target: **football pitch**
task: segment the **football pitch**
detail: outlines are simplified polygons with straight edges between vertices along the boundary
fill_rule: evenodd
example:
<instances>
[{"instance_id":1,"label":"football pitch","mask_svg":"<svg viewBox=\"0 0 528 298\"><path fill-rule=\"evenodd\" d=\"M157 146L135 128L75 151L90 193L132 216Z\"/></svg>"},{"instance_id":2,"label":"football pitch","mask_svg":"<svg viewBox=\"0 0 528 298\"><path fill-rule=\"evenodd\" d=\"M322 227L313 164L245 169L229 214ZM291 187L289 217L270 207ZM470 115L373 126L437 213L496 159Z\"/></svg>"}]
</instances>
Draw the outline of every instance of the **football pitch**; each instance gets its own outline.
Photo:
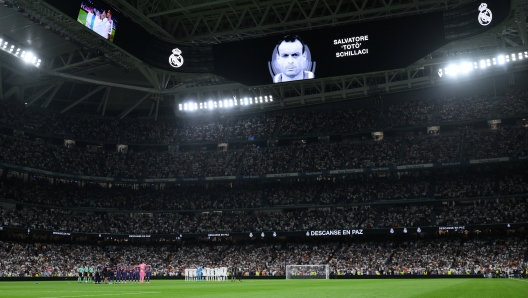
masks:
<instances>
[{"instance_id":1,"label":"football pitch","mask_svg":"<svg viewBox=\"0 0 528 298\"><path fill-rule=\"evenodd\" d=\"M236 298L241 297L257 298L261 297L272 298L285 297L289 298L300 297L377 297L438 297L442 298L463 297L528 297L528 280L508 279L393 279L389 280L244 280L240 282L185 282L181 280L173 280L154 281L149 284L115 284L108 285L80 284L75 281L23 282L0 282L0 297L30 297L53 298L86 297L220 297Z\"/></svg>"}]
</instances>

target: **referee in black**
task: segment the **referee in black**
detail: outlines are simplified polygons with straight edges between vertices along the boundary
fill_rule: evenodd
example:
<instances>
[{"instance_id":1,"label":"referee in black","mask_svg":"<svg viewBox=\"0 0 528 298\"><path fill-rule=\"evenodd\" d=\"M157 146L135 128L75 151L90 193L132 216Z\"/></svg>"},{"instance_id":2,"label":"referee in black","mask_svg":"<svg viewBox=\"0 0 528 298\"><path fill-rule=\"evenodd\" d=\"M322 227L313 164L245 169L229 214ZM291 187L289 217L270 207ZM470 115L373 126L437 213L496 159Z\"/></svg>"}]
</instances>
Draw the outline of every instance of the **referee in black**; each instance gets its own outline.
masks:
<instances>
[{"instance_id":1,"label":"referee in black","mask_svg":"<svg viewBox=\"0 0 528 298\"><path fill-rule=\"evenodd\" d=\"M231 278L232 282L235 282L236 281L236 277L238 273L237 274L237 270L236 266L233 266L231 269Z\"/></svg>"},{"instance_id":2,"label":"referee in black","mask_svg":"<svg viewBox=\"0 0 528 298\"><path fill-rule=\"evenodd\" d=\"M243 274L243 269L240 267L239 266L237 274L239 282L241 282L241 278Z\"/></svg>"}]
</instances>

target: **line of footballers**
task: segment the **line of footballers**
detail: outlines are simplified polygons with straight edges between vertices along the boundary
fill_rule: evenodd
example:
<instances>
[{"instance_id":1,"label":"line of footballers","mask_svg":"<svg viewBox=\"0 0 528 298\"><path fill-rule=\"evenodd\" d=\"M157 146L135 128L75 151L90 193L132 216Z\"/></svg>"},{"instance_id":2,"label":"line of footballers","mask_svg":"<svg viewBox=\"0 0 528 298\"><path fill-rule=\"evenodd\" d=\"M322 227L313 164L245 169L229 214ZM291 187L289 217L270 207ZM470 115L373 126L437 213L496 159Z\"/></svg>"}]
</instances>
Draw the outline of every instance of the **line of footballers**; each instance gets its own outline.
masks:
<instances>
[{"instance_id":1,"label":"line of footballers","mask_svg":"<svg viewBox=\"0 0 528 298\"><path fill-rule=\"evenodd\" d=\"M78 283L91 283L100 284L107 283L105 284L127 283L144 283L142 282L150 283L151 271L150 266L143 264L136 266L117 265L116 267L106 267L104 266L90 267L86 265L78 267Z\"/></svg>"}]
</instances>

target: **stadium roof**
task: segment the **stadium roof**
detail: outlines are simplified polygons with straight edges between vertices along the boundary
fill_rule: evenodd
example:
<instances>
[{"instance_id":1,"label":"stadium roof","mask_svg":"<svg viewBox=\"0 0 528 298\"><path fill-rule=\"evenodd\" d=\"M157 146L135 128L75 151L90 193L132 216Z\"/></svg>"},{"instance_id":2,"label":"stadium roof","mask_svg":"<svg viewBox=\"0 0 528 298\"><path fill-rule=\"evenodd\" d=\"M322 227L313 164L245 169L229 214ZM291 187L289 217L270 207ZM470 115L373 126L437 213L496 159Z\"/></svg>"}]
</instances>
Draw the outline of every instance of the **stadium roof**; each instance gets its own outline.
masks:
<instances>
[{"instance_id":1,"label":"stadium roof","mask_svg":"<svg viewBox=\"0 0 528 298\"><path fill-rule=\"evenodd\" d=\"M260 109L278 109L328 101L368 96L374 86L384 92L394 92L430 86L435 83L422 71L431 65L444 62L452 55L466 55L479 57L486 53L506 48L525 49L527 37L526 22L528 0L511 0L511 12L506 21L484 34L450 43L407 68L374 73L353 75L270 86L245 86L210 73L193 73L171 72L155 68L143 62L112 43L94 39L91 32L44 1L34 0L0 0L0 36L23 48L32 49L43 62L41 68L27 66L19 59L0 51L0 95L3 99L13 96L24 102L63 112L82 112L104 114L114 110L113 115L124 117L135 109L150 111L149 118L158 119L158 109L174 109L175 105L193 97L203 97L207 94L218 97L246 94L255 95L270 94L282 100ZM190 46L209 46L215 44L249 39L283 33L413 15L452 9L479 1L471 0L277 0L264 1L245 0L105 0L152 34L162 39ZM326 90L328 85L336 86L330 94ZM252 111L246 108L238 112Z\"/></svg>"}]
</instances>

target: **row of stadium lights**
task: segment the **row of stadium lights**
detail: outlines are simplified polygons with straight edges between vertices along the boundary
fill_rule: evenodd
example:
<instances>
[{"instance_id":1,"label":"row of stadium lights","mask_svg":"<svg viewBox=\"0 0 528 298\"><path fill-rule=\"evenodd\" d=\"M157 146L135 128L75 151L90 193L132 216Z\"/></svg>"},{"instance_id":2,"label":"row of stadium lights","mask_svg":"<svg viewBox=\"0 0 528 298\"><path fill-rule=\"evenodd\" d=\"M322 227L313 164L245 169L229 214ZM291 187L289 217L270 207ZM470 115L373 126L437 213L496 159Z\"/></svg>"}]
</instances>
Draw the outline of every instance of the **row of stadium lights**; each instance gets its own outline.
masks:
<instances>
[{"instance_id":1,"label":"row of stadium lights","mask_svg":"<svg viewBox=\"0 0 528 298\"><path fill-rule=\"evenodd\" d=\"M4 51L9 53L15 56L20 58L27 63L30 63L37 67L39 67L41 63L41 59L38 59L38 57L34 56L31 52L21 51L21 49L17 47L15 51L15 45L9 45L9 42L5 41L2 39L0 39L0 48Z\"/></svg>"},{"instance_id":2,"label":"row of stadium lights","mask_svg":"<svg viewBox=\"0 0 528 298\"><path fill-rule=\"evenodd\" d=\"M455 76L460 73L466 74L476 69L484 69L491 66L502 65L519 60L528 59L528 51L526 52L520 52L516 54L514 53L510 55L499 55L498 57L489 59L482 59L478 62L473 62L473 65L469 62L465 62L458 64L450 65L443 69L439 69L438 74L441 78L444 75Z\"/></svg>"},{"instance_id":3,"label":"row of stadium lights","mask_svg":"<svg viewBox=\"0 0 528 298\"><path fill-rule=\"evenodd\" d=\"M262 104L266 103L273 102L273 96L269 95L270 96L264 96L254 97L235 99L228 99L221 101L210 101L198 103L191 102L182 104L179 104L179 111L192 111L208 109L213 110L211 109L224 108L230 108L236 106L245 106L257 104Z\"/></svg>"}]
</instances>

